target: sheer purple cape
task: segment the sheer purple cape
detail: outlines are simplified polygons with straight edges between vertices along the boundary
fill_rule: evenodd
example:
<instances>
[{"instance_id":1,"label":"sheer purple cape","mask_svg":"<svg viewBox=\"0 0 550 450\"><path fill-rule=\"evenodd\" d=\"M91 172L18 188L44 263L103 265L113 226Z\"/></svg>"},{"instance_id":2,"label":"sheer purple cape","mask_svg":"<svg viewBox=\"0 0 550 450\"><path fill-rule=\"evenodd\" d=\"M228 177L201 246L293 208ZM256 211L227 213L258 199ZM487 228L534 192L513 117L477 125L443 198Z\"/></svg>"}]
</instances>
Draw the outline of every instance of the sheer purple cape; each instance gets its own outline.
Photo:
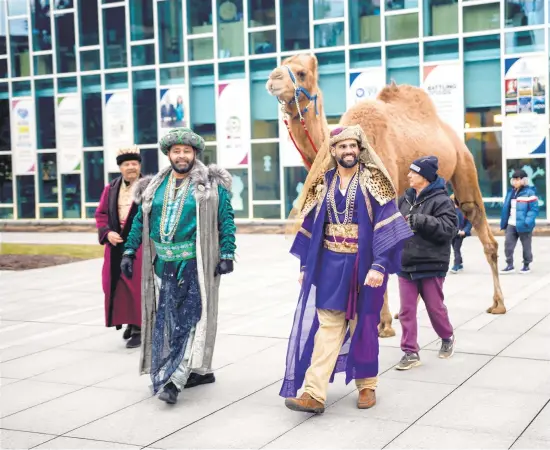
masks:
<instances>
[{"instance_id":1,"label":"sheer purple cape","mask_svg":"<svg viewBox=\"0 0 550 450\"><path fill-rule=\"evenodd\" d=\"M403 216L399 213L396 202L392 201L381 206L365 188L357 189L357 201L359 228L359 256L357 277L359 292L357 306L357 326L352 339L348 330L330 381L332 382L336 373L345 371L347 385L351 380L377 376L379 347L378 338L378 327L383 300L389 274L400 271L402 250L405 241L413 235ZM327 215L326 192L325 198L307 215L290 251L294 255L300 259L301 265L306 267L288 346L285 377L280 392L281 397L296 397L298 390L302 387L307 369L310 365L315 335L319 327L315 305L316 290L314 276L319 260L324 237L324 226ZM383 285L378 289L362 285L372 264L379 261L383 262L385 273ZM325 186L329 186L335 171L328 172L325 178ZM368 202L372 207L369 215Z\"/></svg>"}]
</instances>

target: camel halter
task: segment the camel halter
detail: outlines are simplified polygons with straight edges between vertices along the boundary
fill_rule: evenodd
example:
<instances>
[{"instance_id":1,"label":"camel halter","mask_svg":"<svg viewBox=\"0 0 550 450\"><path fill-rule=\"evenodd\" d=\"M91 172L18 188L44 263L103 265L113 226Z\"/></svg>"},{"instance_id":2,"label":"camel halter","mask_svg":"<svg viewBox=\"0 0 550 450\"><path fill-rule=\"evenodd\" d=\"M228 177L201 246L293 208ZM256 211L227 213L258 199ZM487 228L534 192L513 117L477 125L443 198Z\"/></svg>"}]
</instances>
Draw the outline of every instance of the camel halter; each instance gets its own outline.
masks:
<instances>
[{"instance_id":1,"label":"camel halter","mask_svg":"<svg viewBox=\"0 0 550 450\"><path fill-rule=\"evenodd\" d=\"M291 68L287 65L284 66L288 70L289 76L293 85L294 91L294 98L287 105L291 105L295 103L298 114L292 118L299 119L307 137L316 155L318 151L313 141L307 128L303 115L307 113L312 103L314 104L316 116L318 115L317 100L317 94L311 95L308 90L298 85L296 77ZM290 137L294 145L300 154L308 170L312 167L305 155L299 147L291 131L288 119L290 115L285 107L287 103L278 99L279 103L281 103L281 110L283 114L283 120L288 131ZM309 101L309 102L303 110L300 109L299 98L302 93Z\"/></svg>"}]
</instances>

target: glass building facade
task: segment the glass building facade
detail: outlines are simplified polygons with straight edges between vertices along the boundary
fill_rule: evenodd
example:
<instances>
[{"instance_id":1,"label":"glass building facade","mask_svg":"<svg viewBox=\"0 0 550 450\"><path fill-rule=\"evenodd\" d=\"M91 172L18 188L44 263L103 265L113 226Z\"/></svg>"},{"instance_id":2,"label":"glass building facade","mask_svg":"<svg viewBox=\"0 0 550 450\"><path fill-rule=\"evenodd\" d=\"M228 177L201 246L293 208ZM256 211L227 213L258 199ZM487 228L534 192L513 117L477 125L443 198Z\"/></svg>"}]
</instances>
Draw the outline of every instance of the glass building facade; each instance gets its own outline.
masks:
<instances>
[{"instance_id":1,"label":"glass building facade","mask_svg":"<svg viewBox=\"0 0 550 450\"><path fill-rule=\"evenodd\" d=\"M498 217L513 168L524 168L540 196L540 217L546 218L549 116L546 108L549 67L549 4L540 0L47 0L0 0L0 219L92 219L104 185L117 174L116 148L136 143L143 151L143 173L155 173L167 160L158 150L158 138L172 126L188 125L206 138L207 149L202 159L225 166L233 176L233 206L239 219L285 219L301 189L306 174L281 122L280 106L264 89L269 74L286 57L300 51L317 55L328 123L335 124L346 109L358 99L374 95L389 80L423 87L431 94L442 117L461 135L475 159L482 192L490 218Z\"/></svg>"}]
</instances>

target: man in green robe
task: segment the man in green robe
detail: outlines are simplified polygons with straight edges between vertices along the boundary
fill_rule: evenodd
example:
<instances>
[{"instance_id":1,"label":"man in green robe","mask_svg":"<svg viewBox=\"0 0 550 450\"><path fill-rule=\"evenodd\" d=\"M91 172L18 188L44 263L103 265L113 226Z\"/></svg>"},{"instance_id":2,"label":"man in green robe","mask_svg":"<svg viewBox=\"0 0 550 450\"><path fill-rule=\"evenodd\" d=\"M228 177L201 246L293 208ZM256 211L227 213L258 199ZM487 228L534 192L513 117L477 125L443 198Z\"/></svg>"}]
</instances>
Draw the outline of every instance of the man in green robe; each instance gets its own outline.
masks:
<instances>
[{"instance_id":1,"label":"man in green robe","mask_svg":"<svg viewBox=\"0 0 550 450\"><path fill-rule=\"evenodd\" d=\"M136 185L134 200L140 205L125 245L121 269L128 278L132 277L134 256L142 244L143 263L142 268L142 339L140 369L141 374L150 374L155 394L164 388L158 398L170 404L176 403L179 392L184 388L215 381L211 366L216 333L220 275L232 272L236 246L234 214L231 204L231 175L225 170L213 165L206 167L197 157L204 149L204 139L188 128L178 128L171 131L160 140L161 151L170 159L170 165L154 176L140 180Z\"/></svg>"}]
</instances>

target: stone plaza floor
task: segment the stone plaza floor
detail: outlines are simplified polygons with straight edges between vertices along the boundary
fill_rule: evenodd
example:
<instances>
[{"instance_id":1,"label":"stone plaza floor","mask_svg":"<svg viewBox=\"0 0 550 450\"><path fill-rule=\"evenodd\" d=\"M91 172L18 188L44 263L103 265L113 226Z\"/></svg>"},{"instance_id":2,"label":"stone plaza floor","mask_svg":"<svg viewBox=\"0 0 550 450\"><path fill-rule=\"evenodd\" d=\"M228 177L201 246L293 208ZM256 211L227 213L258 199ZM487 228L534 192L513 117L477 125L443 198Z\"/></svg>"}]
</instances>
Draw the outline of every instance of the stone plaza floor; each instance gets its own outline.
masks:
<instances>
[{"instance_id":1,"label":"stone plaza floor","mask_svg":"<svg viewBox=\"0 0 550 450\"><path fill-rule=\"evenodd\" d=\"M457 338L456 354L449 360L438 360L437 353L440 344L421 302L418 313L422 366L403 373L393 369L401 357L399 320L393 323L398 336L381 340L378 404L370 410L357 410L354 384L345 385L341 374L329 388L328 407L321 417L287 410L278 394L284 370L286 346L298 293L298 262L288 254L290 242L280 235L239 235L236 271L222 280L218 336L214 359L216 383L182 391L178 405L169 406L150 395L148 376L138 376L138 349L126 350L121 331L104 328L103 296L100 283L101 259L43 269L0 274L0 449L23 448L74 449L270 448L307 449L340 448L515 448L550 448L550 239L541 237L534 240L535 262L529 275L514 274L501 277L508 314L496 317L483 312L492 302L492 280L477 237L464 241L465 272L448 276L445 286L446 301ZM39 242L72 241L93 245L96 235L31 234L5 233L0 238L5 242ZM395 275L390 280L391 313L397 312L399 301ZM516 267L521 265L521 252L518 246Z\"/></svg>"}]
</instances>

